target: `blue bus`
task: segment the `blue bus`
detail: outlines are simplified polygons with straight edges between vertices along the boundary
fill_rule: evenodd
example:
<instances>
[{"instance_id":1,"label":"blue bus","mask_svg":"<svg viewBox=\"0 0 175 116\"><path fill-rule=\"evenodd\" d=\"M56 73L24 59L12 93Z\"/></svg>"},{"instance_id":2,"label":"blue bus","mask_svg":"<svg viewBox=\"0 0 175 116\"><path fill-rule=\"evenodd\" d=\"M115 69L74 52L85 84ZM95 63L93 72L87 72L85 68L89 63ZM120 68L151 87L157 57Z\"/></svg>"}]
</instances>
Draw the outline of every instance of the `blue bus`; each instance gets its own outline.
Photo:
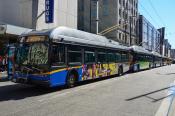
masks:
<instances>
[{"instance_id":1,"label":"blue bus","mask_svg":"<svg viewBox=\"0 0 175 116\"><path fill-rule=\"evenodd\" d=\"M130 70L130 61L131 57L130 50L128 47L120 45L119 43L112 40L107 39L106 37L93 34L65 27L58 27L50 30L34 31L24 34L20 36L18 44L16 45L15 58L15 71L13 72L13 76L12 81L18 83L36 84L50 86L48 87L53 87L62 85L66 85L69 87L73 87L77 82L82 81L99 78L107 77L111 75L121 75Z\"/></svg>"}]
</instances>

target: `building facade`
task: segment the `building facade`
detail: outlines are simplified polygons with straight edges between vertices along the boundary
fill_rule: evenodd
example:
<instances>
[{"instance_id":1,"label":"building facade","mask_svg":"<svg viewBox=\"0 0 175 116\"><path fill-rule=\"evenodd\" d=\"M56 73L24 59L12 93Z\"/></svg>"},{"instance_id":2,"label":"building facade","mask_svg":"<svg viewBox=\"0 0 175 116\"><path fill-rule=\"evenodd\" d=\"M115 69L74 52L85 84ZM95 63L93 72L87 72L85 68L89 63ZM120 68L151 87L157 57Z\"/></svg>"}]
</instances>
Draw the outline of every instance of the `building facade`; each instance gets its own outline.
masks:
<instances>
[{"instance_id":1,"label":"building facade","mask_svg":"<svg viewBox=\"0 0 175 116\"><path fill-rule=\"evenodd\" d=\"M171 45L168 41L168 39L165 39L163 45L163 49L162 53L164 53L162 55L167 57L171 57Z\"/></svg>"},{"instance_id":2,"label":"building facade","mask_svg":"<svg viewBox=\"0 0 175 116\"><path fill-rule=\"evenodd\" d=\"M77 28L77 18L78 14L77 13L78 1L76 0L54 0L54 18L54 22L49 24L45 23L45 0L0 0L0 22L17 26L33 29L44 29L53 28L59 26L67 26L73 28Z\"/></svg>"},{"instance_id":3,"label":"building facade","mask_svg":"<svg viewBox=\"0 0 175 116\"><path fill-rule=\"evenodd\" d=\"M99 0L99 5L98 9L99 13L99 19L97 20L97 0L79 0L78 3L78 15L79 13L78 20L78 29L89 32L93 33L97 33L96 29L98 28L99 32L99 33L114 26L118 26L118 28L110 31L109 32L104 34L106 37L114 40L126 45L134 44L133 45L137 43L136 28L137 24L138 10L138 0ZM98 20L99 26L97 27L96 24ZM130 31L131 33L131 38L130 35Z\"/></svg>"},{"instance_id":4,"label":"building facade","mask_svg":"<svg viewBox=\"0 0 175 116\"><path fill-rule=\"evenodd\" d=\"M165 39L164 38L164 28L158 30L142 15L140 15L139 18L139 34L138 32L139 36L139 45L141 45L145 48L150 51L154 51L160 53L161 53L162 49L161 51L163 43L161 43L161 40Z\"/></svg>"},{"instance_id":5,"label":"building facade","mask_svg":"<svg viewBox=\"0 0 175 116\"><path fill-rule=\"evenodd\" d=\"M54 14L53 12L54 16L53 23L45 23L45 12L41 17L40 16L36 22L36 29L47 29L56 27L61 26L66 26L72 28L77 29L77 23L78 17L77 19L78 15L77 13L78 9L78 1L76 0L54 0ZM44 12L45 10L45 0L37 0L38 2L38 9L37 7L38 11L37 16L38 16Z\"/></svg>"},{"instance_id":6,"label":"building facade","mask_svg":"<svg viewBox=\"0 0 175 116\"><path fill-rule=\"evenodd\" d=\"M0 22L13 25L23 27L29 28L33 28L35 27L35 23L34 18L37 17L37 0L0 0Z\"/></svg>"},{"instance_id":7,"label":"building facade","mask_svg":"<svg viewBox=\"0 0 175 116\"><path fill-rule=\"evenodd\" d=\"M163 55L163 48L165 37L165 27L163 27L157 30L160 32L160 54Z\"/></svg>"},{"instance_id":8,"label":"building facade","mask_svg":"<svg viewBox=\"0 0 175 116\"><path fill-rule=\"evenodd\" d=\"M171 49L171 58L175 59L175 49Z\"/></svg>"}]
</instances>

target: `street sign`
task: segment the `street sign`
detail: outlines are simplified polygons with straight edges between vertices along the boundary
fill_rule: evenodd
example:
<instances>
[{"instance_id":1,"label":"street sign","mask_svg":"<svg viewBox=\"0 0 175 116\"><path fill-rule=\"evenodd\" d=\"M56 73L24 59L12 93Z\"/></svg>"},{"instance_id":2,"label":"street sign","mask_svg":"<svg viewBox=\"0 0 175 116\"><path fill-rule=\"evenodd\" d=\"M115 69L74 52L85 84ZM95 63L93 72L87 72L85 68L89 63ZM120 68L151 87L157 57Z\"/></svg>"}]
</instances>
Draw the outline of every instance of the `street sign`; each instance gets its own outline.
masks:
<instances>
[{"instance_id":1,"label":"street sign","mask_svg":"<svg viewBox=\"0 0 175 116\"><path fill-rule=\"evenodd\" d=\"M53 23L54 19L54 0L45 0L45 22L48 23Z\"/></svg>"},{"instance_id":2,"label":"street sign","mask_svg":"<svg viewBox=\"0 0 175 116\"><path fill-rule=\"evenodd\" d=\"M4 25L0 25L0 34L5 34L7 26L3 24Z\"/></svg>"}]
</instances>

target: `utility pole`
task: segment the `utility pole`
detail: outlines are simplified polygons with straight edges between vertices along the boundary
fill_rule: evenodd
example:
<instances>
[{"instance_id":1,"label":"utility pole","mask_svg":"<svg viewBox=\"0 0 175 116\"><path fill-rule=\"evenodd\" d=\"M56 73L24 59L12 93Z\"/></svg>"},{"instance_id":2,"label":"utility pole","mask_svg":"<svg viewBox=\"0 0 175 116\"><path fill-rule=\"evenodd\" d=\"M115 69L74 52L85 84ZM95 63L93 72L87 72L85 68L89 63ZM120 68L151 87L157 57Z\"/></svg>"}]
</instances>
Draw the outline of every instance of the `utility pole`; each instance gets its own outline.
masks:
<instances>
[{"instance_id":1,"label":"utility pole","mask_svg":"<svg viewBox=\"0 0 175 116\"><path fill-rule=\"evenodd\" d=\"M92 0L90 0L90 30L89 30L91 34L91 29L92 21L91 23L92 19L91 21L92 14L91 11L92 13Z\"/></svg>"},{"instance_id":2,"label":"utility pole","mask_svg":"<svg viewBox=\"0 0 175 116\"><path fill-rule=\"evenodd\" d=\"M127 20L128 14L128 9L129 11L128 6L129 0L126 0L125 6L124 11L125 11L124 16L125 14L124 19L125 17L124 21L125 19L125 25L126 23L128 19ZM126 29L127 25L126 24L124 28L125 30L125 43L124 44L128 43L127 42L127 27ZM125 0L124 0L124 1L125 1Z\"/></svg>"},{"instance_id":3,"label":"utility pole","mask_svg":"<svg viewBox=\"0 0 175 116\"><path fill-rule=\"evenodd\" d=\"M130 22L129 20L130 24L130 35L129 46L131 46L132 34L132 16L130 16L129 18Z\"/></svg>"}]
</instances>

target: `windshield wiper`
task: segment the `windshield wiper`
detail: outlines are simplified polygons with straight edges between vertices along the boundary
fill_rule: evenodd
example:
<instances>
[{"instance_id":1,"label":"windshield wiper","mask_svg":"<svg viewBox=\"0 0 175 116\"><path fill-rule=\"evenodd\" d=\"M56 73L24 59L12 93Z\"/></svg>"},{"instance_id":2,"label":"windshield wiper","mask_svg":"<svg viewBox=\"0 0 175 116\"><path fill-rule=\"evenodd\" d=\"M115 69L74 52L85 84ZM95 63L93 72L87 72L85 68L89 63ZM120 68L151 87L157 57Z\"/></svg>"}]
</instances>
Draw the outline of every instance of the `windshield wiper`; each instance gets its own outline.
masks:
<instances>
[{"instance_id":1,"label":"windshield wiper","mask_svg":"<svg viewBox=\"0 0 175 116\"><path fill-rule=\"evenodd\" d=\"M42 72L42 70L38 68L34 67L31 68L38 70L40 72Z\"/></svg>"},{"instance_id":2,"label":"windshield wiper","mask_svg":"<svg viewBox=\"0 0 175 116\"><path fill-rule=\"evenodd\" d=\"M28 66L22 66L26 69L28 70L26 71L33 71L33 69L26 67Z\"/></svg>"}]
</instances>

